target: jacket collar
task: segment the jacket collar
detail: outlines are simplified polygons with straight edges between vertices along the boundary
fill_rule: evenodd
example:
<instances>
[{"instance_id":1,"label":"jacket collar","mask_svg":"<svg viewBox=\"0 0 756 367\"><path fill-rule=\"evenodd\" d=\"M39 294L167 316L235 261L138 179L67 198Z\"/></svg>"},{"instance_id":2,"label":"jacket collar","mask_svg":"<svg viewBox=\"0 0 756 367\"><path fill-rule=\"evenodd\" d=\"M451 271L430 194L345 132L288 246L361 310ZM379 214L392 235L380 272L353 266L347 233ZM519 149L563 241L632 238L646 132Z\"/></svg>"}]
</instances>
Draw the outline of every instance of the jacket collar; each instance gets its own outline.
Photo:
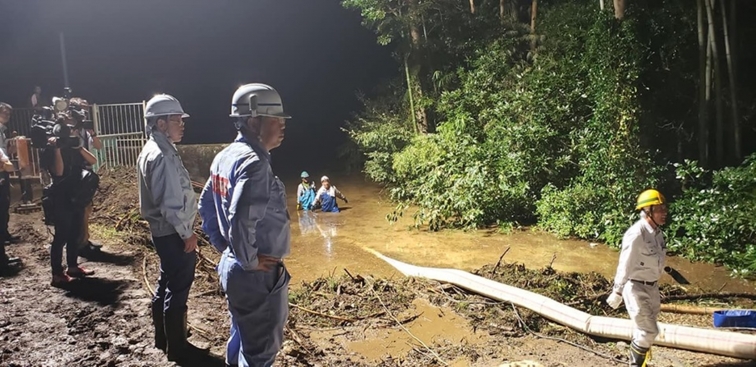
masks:
<instances>
[{"instance_id":1,"label":"jacket collar","mask_svg":"<svg viewBox=\"0 0 756 367\"><path fill-rule=\"evenodd\" d=\"M270 161L270 154L262 145L257 139L250 139L240 132L239 132L234 142L240 142L248 144L257 154L263 156Z\"/></svg>"},{"instance_id":2,"label":"jacket collar","mask_svg":"<svg viewBox=\"0 0 756 367\"><path fill-rule=\"evenodd\" d=\"M169 140L167 136L163 133L159 131L153 131L150 135L150 139L155 141L161 150L168 150L177 153L177 150L175 144Z\"/></svg>"}]
</instances>

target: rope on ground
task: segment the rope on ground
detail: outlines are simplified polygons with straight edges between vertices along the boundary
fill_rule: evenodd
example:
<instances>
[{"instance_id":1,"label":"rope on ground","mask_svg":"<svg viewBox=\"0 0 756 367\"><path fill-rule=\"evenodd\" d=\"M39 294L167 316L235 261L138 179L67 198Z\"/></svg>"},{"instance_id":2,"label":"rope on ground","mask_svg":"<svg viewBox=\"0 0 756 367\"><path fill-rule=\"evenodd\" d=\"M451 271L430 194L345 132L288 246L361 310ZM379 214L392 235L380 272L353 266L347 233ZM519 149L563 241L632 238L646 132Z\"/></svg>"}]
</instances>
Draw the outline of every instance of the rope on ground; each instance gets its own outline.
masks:
<instances>
[{"instance_id":1,"label":"rope on ground","mask_svg":"<svg viewBox=\"0 0 756 367\"><path fill-rule=\"evenodd\" d=\"M432 349L420 339L413 334L393 315L375 290L371 286L371 291L379 301L385 310L388 315L396 322L399 327L415 340L419 343L429 352L442 364L445 366L449 366L449 364L444 360Z\"/></svg>"},{"instance_id":2,"label":"rope on ground","mask_svg":"<svg viewBox=\"0 0 756 367\"><path fill-rule=\"evenodd\" d=\"M531 330L520 316L514 303L510 303L515 315L523 329L529 333L539 338L551 340L568 344L583 350L594 354L598 356L619 364L624 364L628 363L626 360L614 357L600 352L590 348L567 340L562 338L554 337L549 336L538 333Z\"/></svg>"}]
</instances>

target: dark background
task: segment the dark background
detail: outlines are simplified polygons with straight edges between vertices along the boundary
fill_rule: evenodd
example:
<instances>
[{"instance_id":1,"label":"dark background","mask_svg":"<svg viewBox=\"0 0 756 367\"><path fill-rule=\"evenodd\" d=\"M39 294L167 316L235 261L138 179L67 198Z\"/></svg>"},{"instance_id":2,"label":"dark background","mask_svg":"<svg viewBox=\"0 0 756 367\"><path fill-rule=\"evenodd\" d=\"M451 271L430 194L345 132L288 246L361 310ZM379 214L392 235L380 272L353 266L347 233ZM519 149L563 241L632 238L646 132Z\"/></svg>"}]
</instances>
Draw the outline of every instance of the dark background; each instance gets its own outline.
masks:
<instances>
[{"instance_id":1,"label":"dark background","mask_svg":"<svg viewBox=\"0 0 756 367\"><path fill-rule=\"evenodd\" d=\"M229 117L231 96L237 87L250 81L271 84L282 95L285 110L294 117L288 121L285 142L273 154L276 168L291 171L338 168L337 147L347 140L339 128L360 106L355 96L357 91L369 92L374 86L398 72L389 48L376 45L374 33L361 26L361 14L342 8L338 0L157 1L95 1L73 0L27 1L0 0L0 99L18 107L30 107L29 99L36 84L42 87L44 100L62 94L64 83L58 33L64 32L69 81L74 93L92 103L124 103L148 100L153 94L164 92L176 96L190 115L183 144L230 142L236 134Z\"/></svg>"}]
</instances>

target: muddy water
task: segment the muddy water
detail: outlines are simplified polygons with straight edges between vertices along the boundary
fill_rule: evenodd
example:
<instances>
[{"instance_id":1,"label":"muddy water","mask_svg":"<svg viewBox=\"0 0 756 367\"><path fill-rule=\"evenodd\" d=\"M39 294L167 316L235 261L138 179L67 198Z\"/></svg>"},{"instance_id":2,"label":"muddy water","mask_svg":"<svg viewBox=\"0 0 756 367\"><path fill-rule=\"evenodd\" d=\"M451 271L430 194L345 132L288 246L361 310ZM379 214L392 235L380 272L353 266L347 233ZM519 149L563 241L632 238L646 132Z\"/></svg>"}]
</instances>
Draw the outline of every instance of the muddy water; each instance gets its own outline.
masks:
<instances>
[{"instance_id":1,"label":"muddy water","mask_svg":"<svg viewBox=\"0 0 756 367\"><path fill-rule=\"evenodd\" d=\"M553 268L563 271L596 271L611 279L616 268L618 252L601 244L570 240L559 240L548 234L531 231L502 234L489 231L446 231L434 233L407 228L412 222L411 215L396 224L386 222L385 215L393 210L393 205L381 196L379 187L355 176L345 178L332 177L333 182L350 200L348 205L339 200L342 213L305 212L296 210L296 181L286 180L292 224L292 254L286 261L296 283L332 273L343 273L344 268L353 273L388 277L401 275L392 268L363 249L367 247L399 260L421 266L456 268L469 271L489 263L495 263L506 248L510 248L504 259L509 262L521 262L530 267L540 268L554 260ZM753 291L753 285L745 281L731 278L727 270L710 264L692 263L682 258L670 257L666 263L684 276L691 283L684 286L690 290ZM662 281L670 283L676 282L666 274Z\"/></svg>"}]
</instances>

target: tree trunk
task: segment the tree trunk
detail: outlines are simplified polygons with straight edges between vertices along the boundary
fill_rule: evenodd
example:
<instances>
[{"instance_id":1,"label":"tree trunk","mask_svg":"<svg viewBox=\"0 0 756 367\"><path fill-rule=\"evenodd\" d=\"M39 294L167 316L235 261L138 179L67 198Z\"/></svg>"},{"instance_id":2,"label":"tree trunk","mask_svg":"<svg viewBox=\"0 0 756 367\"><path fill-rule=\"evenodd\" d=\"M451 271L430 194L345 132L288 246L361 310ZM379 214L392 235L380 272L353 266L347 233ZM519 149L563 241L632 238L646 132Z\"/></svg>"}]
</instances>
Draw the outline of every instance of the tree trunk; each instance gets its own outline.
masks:
<instances>
[{"instance_id":1,"label":"tree trunk","mask_svg":"<svg viewBox=\"0 0 756 367\"><path fill-rule=\"evenodd\" d=\"M411 77L409 68L408 55L403 58L404 60L404 66L406 78L407 86L407 90L410 106L411 116L414 130L416 134L419 134L417 121L417 117L415 111L414 101L413 94L414 94L412 86L413 85Z\"/></svg>"},{"instance_id":2,"label":"tree trunk","mask_svg":"<svg viewBox=\"0 0 756 367\"><path fill-rule=\"evenodd\" d=\"M411 84L407 86L413 91L418 101L422 99L423 95L423 91L420 76L423 59L422 50L422 44L420 28L418 23L417 6L417 0L405 0L410 9L410 31L411 49L409 57L409 67L411 75ZM420 132L425 133L428 131L428 127L426 113L422 106L418 106L412 111L416 116L416 123Z\"/></svg>"},{"instance_id":3,"label":"tree trunk","mask_svg":"<svg viewBox=\"0 0 756 367\"><path fill-rule=\"evenodd\" d=\"M731 123L733 144L732 151L735 161L739 163L741 156L740 119L738 107L737 90L737 81L736 70L733 63L733 53L731 49L731 45L732 41L729 36L731 34L735 36L734 20L736 16L736 0L730 0L730 16L734 19L729 25L733 27L728 30L728 24L726 11L724 1L720 1L721 8L722 22L724 33L724 40L726 59L728 70L730 91L731 103Z\"/></svg>"},{"instance_id":4,"label":"tree trunk","mask_svg":"<svg viewBox=\"0 0 756 367\"><path fill-rule=\"evenodd\" d=\"M624 18L625 8L625 0L614 0L614 4L615 16L616 19L621 20Z\"/></svg>"},{"instance_id":5,"label":"tree trunk","mask_svg":"<svg viewBox=\"0 0 756 367\"><path fill-rule=\"evenodd\" d=\"M602 12L605 8L604 4L604 0L599 0L600 9Z\"/></svg>"},{"instance_id":6,"label":"tree trunk","mask_svg":"<svg viewBox=\"0 0 756 367\"><path fill-rule=\"evenodd\" d=\"M474 0L469 0L470 8L470 10L471 14L475 14L475 5Z\"/></svg>"},{"instance_id":7,"label":"tree trunk","mask_svg":"<svg viewBox=\"0 0 756 367\"><path fill-rule=\"evenodd\" d=\"M707 6L707 17L709 21L709 39L711 43L711 47L714 66L714 93L716 113L715 145L717 168L722 167L725 156L724 151L724 123L721 81L721 71L718 48L715 31L714 4L715 0L706 0Z\"/></svg>"},{"instance_id":8,"label":"tree trunk","mask_svg":"<svg viewBox=\"0 0 756 367\"><path fill-rule=\"evenodd\" d=\"M699 99L698 122L698 158L702 167L708 167L708 162L709 158L708 154L709 148L708 137L708 105L709 97L708 93L709 89L709 63L708 52L710 44L708 40L706 28L704 22L704 0L697 0L697 18L698 32L699 54Z\"/></svg>"},{"instance_id":9,"label":"tree trunk","mask_svg":"<svg viewBox=\"0 0 756 367\"><path fill-rule=\"evenodd\" d=\"M506 11L506 1L504 0L499 0L499 12L500 20L504 20L505 19Z\"/></svg>"},{"instance_id":10,"label":"tree trunk","mask_svg":"<svg viewBox=\"0 0 756 367\"><path fill-rule=\"evenodd\" d=\"M530 33L531 41L531 50L535 50L537 42L536 41L536 35L535 30L537 13L538 1L536 0L532 0L531 11Z\"/></svg>"}]
</instances>

